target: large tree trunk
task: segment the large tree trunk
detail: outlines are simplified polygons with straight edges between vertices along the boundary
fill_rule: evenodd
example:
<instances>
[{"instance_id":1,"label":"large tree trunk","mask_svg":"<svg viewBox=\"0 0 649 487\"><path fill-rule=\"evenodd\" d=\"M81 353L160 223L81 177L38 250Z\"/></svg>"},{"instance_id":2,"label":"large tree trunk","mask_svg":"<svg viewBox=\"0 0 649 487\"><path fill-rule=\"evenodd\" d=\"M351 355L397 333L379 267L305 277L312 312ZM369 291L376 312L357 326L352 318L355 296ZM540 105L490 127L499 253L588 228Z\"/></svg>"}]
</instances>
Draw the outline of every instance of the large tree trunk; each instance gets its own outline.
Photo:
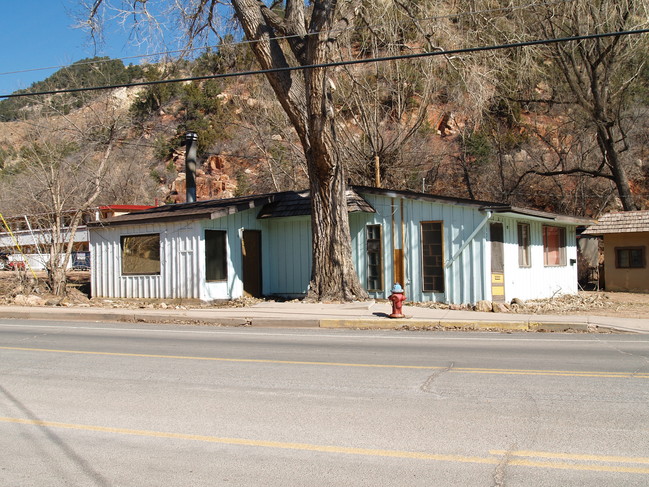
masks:
<instances>
[{"instance_id":1,"label":"large tree trunk","mask_svg":"<svg viewBox=\"0 0 649 487\"><path fill-rule=\"evenodd\" d=\"M274 72L266 75L276 95L300 138L308 166L312 204L312 270L308 298L318 300L350 300L367 298L353 265L346 199L345 174L336 145L332 103L326 68L317 68L304 71ZM335 1L316 1L308 31L323 33L308 36L305 26L304 4L303 0L286 0L285 18L280 18L256 0L232 0L236 14L249 40L257 40L252 45L252 49L263 70L290 66L282 47L289 44L294 58L303 66L326 63L329 57L331 37L327 30L332 28L337 7ZM275 35L289 35L294 37L282 44L274 39Z\"/></svg>"},{"instance_id":2,"label":"large tree trunk","mask_svg":"<svg viewBox=\"0 0 649 487\"><path fill-rule=\"evenodd\" d=\"M312 179L311 184L311 192L313 207L311 220L312 224L313 249L312 256L312 272L308 295L309 299L330 300L350 300L368 297L366 293L362 288L353 265L351 247L350 234L345 197L345 188L343 170L338 166L322 176L324 181Z\"/></svg>"}]
</instances>

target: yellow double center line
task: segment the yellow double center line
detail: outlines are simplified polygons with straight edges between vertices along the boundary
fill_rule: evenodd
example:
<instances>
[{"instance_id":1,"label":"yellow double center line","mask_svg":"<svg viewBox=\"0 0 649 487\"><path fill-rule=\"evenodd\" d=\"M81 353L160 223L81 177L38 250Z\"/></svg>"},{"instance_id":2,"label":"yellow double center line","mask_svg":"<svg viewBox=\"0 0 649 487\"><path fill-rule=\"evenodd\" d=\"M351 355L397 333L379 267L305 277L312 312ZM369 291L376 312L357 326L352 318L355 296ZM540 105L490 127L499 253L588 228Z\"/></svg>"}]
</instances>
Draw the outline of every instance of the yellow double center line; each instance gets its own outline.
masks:
<instances>
[{"instance_id":1,"label":"yellow double center line","mask_svg":"<svg viewBox=\"0 0 649 487\"><path fill-rule=\"evenodd\" d=\"M0 417L0 422L49 428L74 430L123 435L214 443L237 446L243 446L352 455L408 459L415 460L497 465L504 463L511 466L531 467L535 468L641 474L649 475L649 467L628 466L628 464L649 465L649 458L635 457L570 454L551 452L511 451L492 450L486 457L430 453L411 451L361 448L327 445L259 440L164 432L88 425L5 417ZM541 461L529 458L546 458L554 461Z\"/></svg>"},{"instance_id":2,"label":"yellow double center line","mask_svg":"<svg viewBox=\"0 0 649 487\"><path fill-rule=\"evenodd\" d=\"M52 353L125 357L154 358L158 359L191 360L240 363L258 363L292 365L304 365L373 368L431 370L447 369L448 373L482 374L519 375L555 376L580 377L620 378L649 379L649 373L617 372L543 370L525 369L470 368L457 367L449 369L445 366L430 366L387 364L374 364L304 361L277 360L267 359L248 359L217 357L185 356L173 355L107 352L35 348L0 346L0 350L7 350Z\"/></svg>"}]
</instances>

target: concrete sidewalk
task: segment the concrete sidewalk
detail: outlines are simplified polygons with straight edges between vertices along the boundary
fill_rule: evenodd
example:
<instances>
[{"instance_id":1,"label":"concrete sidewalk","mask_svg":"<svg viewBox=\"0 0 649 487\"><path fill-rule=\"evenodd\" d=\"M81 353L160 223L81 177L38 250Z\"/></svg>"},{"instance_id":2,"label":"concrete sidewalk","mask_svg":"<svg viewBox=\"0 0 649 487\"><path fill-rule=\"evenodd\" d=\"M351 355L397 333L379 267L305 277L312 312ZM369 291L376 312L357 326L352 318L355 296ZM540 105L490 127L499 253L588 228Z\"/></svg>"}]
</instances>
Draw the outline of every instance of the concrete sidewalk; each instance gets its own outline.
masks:
<instances>
[{"instance_id":1,"label":"concrete sidewalk","mask_svg":"<svg viewBox=\"0 0 649 487\"><path fill-rule=\"evenodd\" d=\"M226 326L293 327L351 328L384 329L418 328L462 330L527 331L563 332L567 331L594 332L606 332L611 331L641 333L649 333L649 319L578 315L550 315L499 313L487 313L405 306L406 319L389 319L390 304L370 302L334 304L291 302L264 302L248 307L200 308L192 309L115 308L89 307L52 307L0 306L0 318L53 320L62 321L137 322L163 323L168 322L185 322L218 324Z\"/></svg>"}]
</instances>

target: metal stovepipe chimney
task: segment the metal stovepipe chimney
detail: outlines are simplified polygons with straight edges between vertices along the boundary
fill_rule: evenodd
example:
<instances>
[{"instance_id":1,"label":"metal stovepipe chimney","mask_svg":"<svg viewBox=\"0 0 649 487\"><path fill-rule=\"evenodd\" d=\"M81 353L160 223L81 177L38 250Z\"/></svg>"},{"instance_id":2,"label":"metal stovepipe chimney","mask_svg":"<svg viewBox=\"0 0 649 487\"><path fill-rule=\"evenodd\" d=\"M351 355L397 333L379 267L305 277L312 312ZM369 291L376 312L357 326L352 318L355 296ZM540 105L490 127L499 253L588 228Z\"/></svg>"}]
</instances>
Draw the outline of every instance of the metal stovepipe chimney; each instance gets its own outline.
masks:
<instances>
[{"instance_id":1,"label":"metal stovepipe chimney","mask_svg":"<svg viewBox=\"0 0 649 487\"><path fill-rule=\"evenodd\" d=\"M186 176L186 202L196 202L196 181L195 177L196 173L196 165L197 143L198 137L196 133L192 132L187 132L185 136L186 154L185 158L186 160L185 168Z\"/></svg>"}]
</instances>

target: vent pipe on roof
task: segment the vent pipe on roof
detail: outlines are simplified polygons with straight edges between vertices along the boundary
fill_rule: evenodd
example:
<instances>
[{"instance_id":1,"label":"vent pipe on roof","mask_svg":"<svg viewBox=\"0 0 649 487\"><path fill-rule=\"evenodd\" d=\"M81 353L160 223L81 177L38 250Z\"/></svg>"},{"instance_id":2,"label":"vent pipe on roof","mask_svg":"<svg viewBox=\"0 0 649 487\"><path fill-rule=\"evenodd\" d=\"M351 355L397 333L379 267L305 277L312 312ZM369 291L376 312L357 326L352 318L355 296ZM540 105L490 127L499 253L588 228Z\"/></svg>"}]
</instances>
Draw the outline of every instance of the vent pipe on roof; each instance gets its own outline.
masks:
<instances>
[{"instance_id":1,"label":"vent pipe on roof","mask_svg":"<svg viewBox=\"0 0 649 487\"><path fill-rule=\"evenodd\" d=\"M187 132L185 136L186 155L185 158L186 162L185 167L186 171L186 202L196 202L196 180L195 182L196 166L197 142L198 138L197 134L193 132Z\"/></svg>"}]
</instances>

